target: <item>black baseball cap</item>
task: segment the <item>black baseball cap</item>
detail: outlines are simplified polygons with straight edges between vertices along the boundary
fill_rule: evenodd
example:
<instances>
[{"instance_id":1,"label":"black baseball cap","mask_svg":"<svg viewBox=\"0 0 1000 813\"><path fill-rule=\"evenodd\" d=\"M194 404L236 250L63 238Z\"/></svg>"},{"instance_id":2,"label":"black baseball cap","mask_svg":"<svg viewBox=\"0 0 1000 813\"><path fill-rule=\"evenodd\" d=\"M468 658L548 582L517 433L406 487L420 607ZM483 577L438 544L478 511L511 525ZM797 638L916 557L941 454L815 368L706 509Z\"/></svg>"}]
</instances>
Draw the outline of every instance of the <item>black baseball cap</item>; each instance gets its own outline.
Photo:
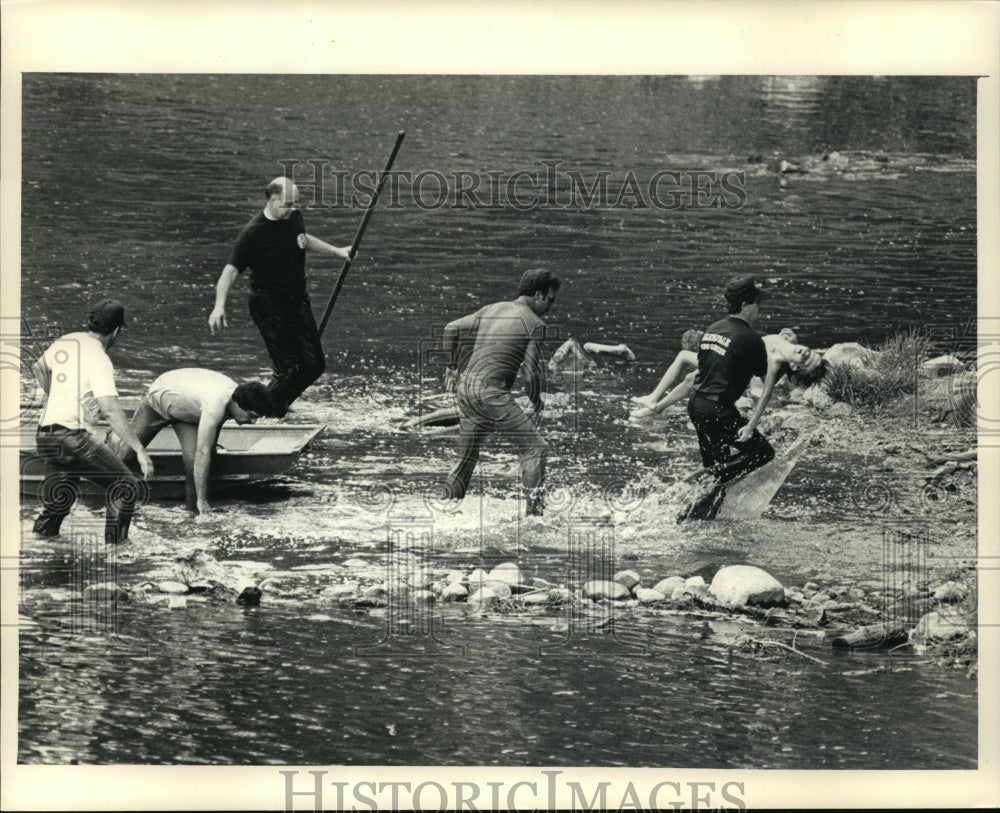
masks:
<instances>
[{"instance_id":1,"label":"black baseball cap","mask_svg":"<svg viewBox=\"0 0 1000 813\"><path fill-rule=\"evenodd\" d=\"M724 295L728 301L739 304L751 304L766 298L766 291L757 285L756 278L750 274L731 278L726 285Z\"/></svg>"},{"instance_id":2,"label":"black baseball cap","mask_svg":"<svg viewBox=\"0 0 1000 813\"><path fill-rule=\"evenodd\" d=\"M124 315L124 306L117 300L111 298L102 300L95 305L89 314L88 320L90 327L104 333L109 333L116 328L126 326Z\"/></svg>"}]
</instances>

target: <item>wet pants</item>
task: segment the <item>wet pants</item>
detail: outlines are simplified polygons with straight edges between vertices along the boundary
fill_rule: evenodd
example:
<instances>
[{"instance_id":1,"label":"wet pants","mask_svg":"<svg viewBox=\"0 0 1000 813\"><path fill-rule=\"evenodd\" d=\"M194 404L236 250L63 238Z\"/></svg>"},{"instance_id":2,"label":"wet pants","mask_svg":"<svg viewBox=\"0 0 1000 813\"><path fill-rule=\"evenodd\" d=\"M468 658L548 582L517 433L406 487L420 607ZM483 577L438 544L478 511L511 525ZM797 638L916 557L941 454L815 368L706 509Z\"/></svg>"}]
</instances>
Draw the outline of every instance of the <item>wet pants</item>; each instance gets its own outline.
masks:
<instances>
[{"instance_id":1,"label":"wet pants","mask_svg":"<svg viewBox=\"0 0 1000 813\"><path fill-rule=\"evenodd\" d=\"M252 286L249 301L249 312L263 339L273 367L273 374L268 386L279 417L283 416L291 403L325 372L325 360L318 329L307 292L300 290L288 292L271 291Z\"/></svg>"},{"instance_id":2,"label":"wet pants","mask_svg":"<svg viewBox=\"0 0 1000 813\"><path fill-rule=\"evenodd\" d=\"M84 429L72 430L55 426L39 429L36 438L37 454L56 468L43 482L41 494L42 511L34 523L34 532L46 536L54 536L59 533L61 524L70 511L78 496L80 479L84 478L104 488L106 509L105 526L105 543L114 544L127 540L129 528L141 488L140 482L111 446L97 439Z\"/></svg>"},{"instance_id":3,"label":"wet pants","mask_svg":"<svg viewBox=\"0 0 1000 813\"><path fill-rule=\"evenodd\" d=\"M531 420L515 402L510 391L498 381L484 381L460 382L456 394L456 402L459 412L459 460L446 478L447 497L460 500L464 496L479 458L481 444L490 433L499 432L509 437L518 450L520 461L521 481L528 494L529 513L541 513L539 492L544 480L545 459L547 445Z\"/></svg>"},{"instance_id":4,"label":"wet pants","mask_svg":"<svg viewBox=\"0 0 1000 813\"><path fill-rule=\"evenodd\" d=\"M734 406L720 403L695 394L689 401L688 414L696 429L703 465L714 475L724 482L734 479L762 466L774 458L774 449L759 431L755 430L749 439L743 443L736 442L737 432L749 422ZM731 450L732 446L737 450L734 454Z\"/></svg>"}]
</instances>

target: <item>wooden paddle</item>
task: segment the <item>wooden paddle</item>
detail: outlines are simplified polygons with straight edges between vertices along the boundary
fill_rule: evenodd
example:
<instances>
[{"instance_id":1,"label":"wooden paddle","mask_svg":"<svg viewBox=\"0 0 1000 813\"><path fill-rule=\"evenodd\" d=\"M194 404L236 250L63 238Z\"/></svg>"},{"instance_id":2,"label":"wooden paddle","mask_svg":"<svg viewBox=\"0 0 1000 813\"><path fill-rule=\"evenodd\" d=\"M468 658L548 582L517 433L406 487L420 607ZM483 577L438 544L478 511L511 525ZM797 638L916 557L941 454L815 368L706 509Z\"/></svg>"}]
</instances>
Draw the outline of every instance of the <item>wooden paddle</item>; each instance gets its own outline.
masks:
<instances>
[{"instance_id":1,"label":"wooden paddle","mask_svg":"<svg viewBox=\"0 0 1000 813\"><path fill-rule=\"evenodd\" d=\"M371 200L364 213L362 220L352 243L348 258L345 260L331 296L330 297L319 325L319 333L322 334L328 322L335 303L357 251L374 209L378 201L381 190L388 176L405 135L405 131L399 131L395 143Z\"/></svg>"}]
</instances>

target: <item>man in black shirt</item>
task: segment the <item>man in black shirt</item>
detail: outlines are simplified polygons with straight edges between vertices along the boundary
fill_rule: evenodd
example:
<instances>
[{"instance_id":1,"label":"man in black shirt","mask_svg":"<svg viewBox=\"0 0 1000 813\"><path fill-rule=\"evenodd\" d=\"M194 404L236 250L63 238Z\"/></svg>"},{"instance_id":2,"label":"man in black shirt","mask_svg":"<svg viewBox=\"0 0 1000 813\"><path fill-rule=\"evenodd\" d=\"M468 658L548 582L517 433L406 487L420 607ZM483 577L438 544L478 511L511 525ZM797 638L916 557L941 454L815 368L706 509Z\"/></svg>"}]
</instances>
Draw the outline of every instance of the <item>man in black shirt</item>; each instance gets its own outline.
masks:
<instances>
[{"instance_id":1,"label":"man in black shirt","mask_svg":"<svg viewBox=\"0 0 1000 813\"><path fill-rule=\"evenodd\" d=\"M229 290L236 277L249 267L251 271L249 307L251 316L260 332L272 361L274 373L268 385L277 417L283 416L292 402L325 371L325 361L319 334L306 288L305 251L309 250L347 260L351 246L337 248L307 233L299 207L299 191L289 178L277 177L265 189L266 204L263 210L244 226L233 247L231 255L218 280L215 304L208 321L212 333L227 326L225 305Z\"/></svg>"},{"instance_id":2,"label":"man in black shirt","mask_svg":"<svg viewBox=\"0 0 1000 813\"><path fill-rule=\"evenodd\" d=\"M755 427L769 399L773 381L767 386L750 420L744 417L735 406L754 374L764 379L768 371L768 357L764 341L752 327L758 321L760 300L765 295L753 276L740 276L730 280L725 290L729 316L710 325L701 339L698 354L698 370L687 411L696 430L704 466L724 483L766 464L774 457L774 449Z\"/></svg>"}]
</instances>

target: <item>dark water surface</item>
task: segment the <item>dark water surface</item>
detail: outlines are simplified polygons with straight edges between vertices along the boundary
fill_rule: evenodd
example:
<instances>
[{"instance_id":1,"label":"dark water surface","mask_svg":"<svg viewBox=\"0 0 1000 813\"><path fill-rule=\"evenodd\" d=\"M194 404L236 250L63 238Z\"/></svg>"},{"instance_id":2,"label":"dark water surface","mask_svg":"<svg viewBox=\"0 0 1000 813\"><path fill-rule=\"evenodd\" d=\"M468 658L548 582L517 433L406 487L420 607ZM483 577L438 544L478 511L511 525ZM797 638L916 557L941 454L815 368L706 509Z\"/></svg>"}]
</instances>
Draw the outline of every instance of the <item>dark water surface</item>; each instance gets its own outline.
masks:
<instances>
[{"instance_id":1,"label":"dark water surface","mask_svg":"<svg viewBox=\"0 0 1000 813\"><path fill-rule=\"evenodd\" d=\"M539 77L25 75L23 86L22 312L37 337L77 328L89 302L110 291L126 304L130 329L112 352L122 394L137 397L154 376L173 367L206 365L238 378L267 374L267 356L246 311L246 281L233 286L226 334L212 338L206 325L215 283L237 231L263 203L258 190L290 159L309 205L310 160L348 171L381 169L398 129L407 132L396 170L482 178L485 198L496 179L557 166L557 202L574 171L590 185L606 170L613 200L631 174L641 190L660 171L741 173L739 207L418 206L404 183L398 208L377 211L325 335L329 373L296 404L293 422L325 422L329 428L288 479L217 500L218 521L197 526L176 502L145 506L128 550L99 562L131 586L198 547L255 581L274 575L303 579L300 592L251 609L191 601L184 610L137 602L119 607L116 635L82 624L79 593L82 552L58 541L22 540L22 613L34 623L21 631L20 761L34 763L597 765L806 768L971 768L977 757L976 684L919 658L870 654L838 657L818 638L800 637L796 646L822 660L729 658L737 624L628 610L599 631L579 631L567 617L477 616L445 607L430 658L413 652L413 636L386 637L387 615L353 612L318 597L325 587L386 566L387 525L432 523L415 550L443 569L517 558L526 572L561 583L574 580L565 550L581 520L610 515L620 563L651 579L744 561L765 567L788 584L880 581L882 525L858 510L853 494L878 478L864 447L854 459L802 461L762 521L677 526L667 484L695 462L695 442L679 412L650 427L627 423L627 399L652 388L686 329L717 317L719 287L734 272L757 272L772 291L764 327L795 326L806 344L880 340L903 328L963 324L976 314L975 85L973 79L826 77ZM423 363L436 326L512 293L521 271L542 264L566 281L550 319L553 351L562 337L630 344L638 363L607 363L588 376L555 378L546 413L553 505L543 522L526 527L517 517L512 456L496 445L485 451L479 488L457 515L442 514L424 493L452 462L449 436L402 434L397 425L439 390L438 370ZM339 246L350 242L361 214L336 205L330 184L304 215L309 231ZM340 265L313 255L307 263L315 311L321 310ZM943 560L975 554L949 545L951 530L934 524L932 537ZM67 521L77 527L100 514L90 503ZM25 529L36 507L26 499L21 512Z\"/></svg>"}]
</instances>

